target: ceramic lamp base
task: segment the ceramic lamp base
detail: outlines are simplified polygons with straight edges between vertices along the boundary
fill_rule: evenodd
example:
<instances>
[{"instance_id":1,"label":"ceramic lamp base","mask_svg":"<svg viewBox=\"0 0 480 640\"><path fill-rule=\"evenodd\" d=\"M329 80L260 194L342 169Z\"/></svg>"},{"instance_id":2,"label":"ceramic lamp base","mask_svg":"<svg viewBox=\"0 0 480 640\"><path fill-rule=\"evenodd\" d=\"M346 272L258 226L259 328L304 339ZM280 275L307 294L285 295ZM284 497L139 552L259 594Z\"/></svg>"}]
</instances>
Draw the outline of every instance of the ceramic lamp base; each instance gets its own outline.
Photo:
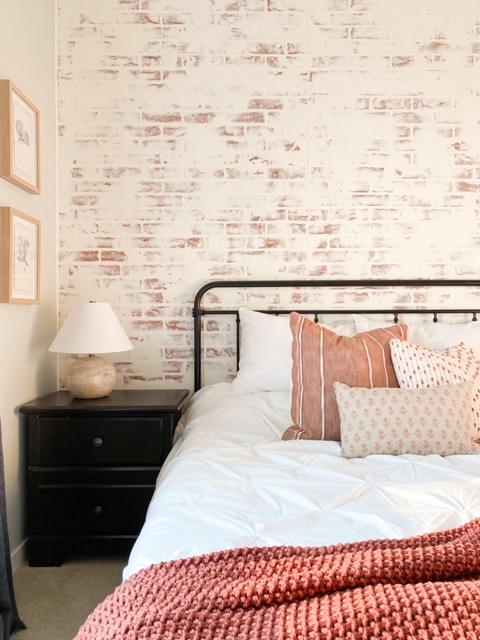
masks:
<instances>
[{"instance_id":1,"label":"ceramic lamp base","mask_svg":"<svg viewBox=\"0 0 480 640\"><path fill-rule=\"evenodd\" d=\"M116 372L112 363L106 359L102 357L92 355L86 357L80 358L75 361L68 371L66 377L66 386L72 395L78 398L100 398L108 395L113 389L116 379Z\"/></svg>"}]
</instances>

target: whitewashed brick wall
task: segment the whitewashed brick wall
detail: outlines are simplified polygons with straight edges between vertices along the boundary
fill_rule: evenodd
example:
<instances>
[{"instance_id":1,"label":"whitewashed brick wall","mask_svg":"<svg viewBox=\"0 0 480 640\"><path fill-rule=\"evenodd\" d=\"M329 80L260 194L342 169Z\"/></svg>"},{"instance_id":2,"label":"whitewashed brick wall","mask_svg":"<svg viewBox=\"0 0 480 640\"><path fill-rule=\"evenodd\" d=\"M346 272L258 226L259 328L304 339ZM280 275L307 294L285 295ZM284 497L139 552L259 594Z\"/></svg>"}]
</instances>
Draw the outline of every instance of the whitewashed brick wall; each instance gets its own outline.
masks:
<instances>
[{"instance_id":1,"label":"whitewashed brick wall","mask_svg":"<svg viewBox=\"0 0 480 640\"><path fill-rule=\"evenodd\" d=\"M113 304L136 347L119 365L121 386L170 386L182 381L191 386L192 328L191 308L194 292L208 280L228 278L464 278L480 276L480 2L471 0L411 0L58 0L59 156L59 282L61 317L79 300L108 300Z\"/></svg>"}]
</instances>

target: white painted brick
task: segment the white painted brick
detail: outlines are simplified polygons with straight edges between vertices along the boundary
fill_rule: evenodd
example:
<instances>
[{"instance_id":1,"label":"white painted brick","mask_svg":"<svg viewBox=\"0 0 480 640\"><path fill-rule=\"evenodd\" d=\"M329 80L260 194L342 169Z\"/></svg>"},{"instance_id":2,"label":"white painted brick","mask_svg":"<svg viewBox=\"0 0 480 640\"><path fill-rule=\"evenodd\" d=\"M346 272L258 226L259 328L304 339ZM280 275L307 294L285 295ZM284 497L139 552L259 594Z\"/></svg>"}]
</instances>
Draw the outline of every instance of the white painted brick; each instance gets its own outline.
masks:
<instances>
[{"instance_id":1,"label":"white painted brick","mask_svg":"<svg viewBox=\"0 0 480 640\"><path fill-rule=\"evenodd\" d=\"M478 277L480 165L479 138L480 88L478 84L480 5L474 0L465 0L461 11L447 1L319 0L58 0L59 171L59 278L61 314L77 300L94 295L110 300L122 318L136 347L120 365L123 386L167 386L181 382L191 386L192 329L191 306L196 289L210 279L278 277ZM222 333L209 355L220 352L232 376L228 338ZM221 378L222 366L212 362L213 375Z\"/></svg>"}]
</instances>

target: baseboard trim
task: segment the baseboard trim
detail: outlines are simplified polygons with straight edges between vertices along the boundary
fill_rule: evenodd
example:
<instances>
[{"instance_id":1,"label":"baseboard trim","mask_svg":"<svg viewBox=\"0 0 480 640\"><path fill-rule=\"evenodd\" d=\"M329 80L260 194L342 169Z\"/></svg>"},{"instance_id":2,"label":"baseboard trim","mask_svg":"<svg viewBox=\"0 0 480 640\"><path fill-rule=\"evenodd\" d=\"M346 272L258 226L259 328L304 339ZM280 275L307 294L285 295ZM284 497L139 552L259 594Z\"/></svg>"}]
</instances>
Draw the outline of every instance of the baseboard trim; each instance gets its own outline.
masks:
<instances>
[{"instance_id":1,"label":"baseboard trim","mask_svg":"<svg viewBox=\"0 0 480 640\"><path fill-rule=\"evenodd\" d=\"M16 549L11 552L11 558L12 570L14 573L18 569L26 562L27 558L27 539L25 539Z\"/></svg>"}]
</instances>

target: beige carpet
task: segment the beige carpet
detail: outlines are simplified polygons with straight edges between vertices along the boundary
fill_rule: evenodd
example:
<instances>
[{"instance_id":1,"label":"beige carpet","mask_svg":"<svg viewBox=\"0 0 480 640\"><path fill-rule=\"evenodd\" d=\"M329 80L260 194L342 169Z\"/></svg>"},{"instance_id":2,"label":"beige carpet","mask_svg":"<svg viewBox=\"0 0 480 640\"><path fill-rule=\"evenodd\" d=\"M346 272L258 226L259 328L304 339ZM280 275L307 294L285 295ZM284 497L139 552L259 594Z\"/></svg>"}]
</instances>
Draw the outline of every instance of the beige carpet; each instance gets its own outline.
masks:
<instances>
[{"instance_id":1,"label":"beige carpet","mask_svg":"<svg viewBox=\"0 0 480 640\"><path fill-rule=\"evenodd\" d=\"M127 564L127 557L123 555L110 556L97 556L70 558L60 567L42 568L22 566L14 574L15 595L20 616L28 629L14 633L11 640L73 640L80 626L95 607L99 603L121 583L123 567Z\"/></svg>"}]
</instances>

